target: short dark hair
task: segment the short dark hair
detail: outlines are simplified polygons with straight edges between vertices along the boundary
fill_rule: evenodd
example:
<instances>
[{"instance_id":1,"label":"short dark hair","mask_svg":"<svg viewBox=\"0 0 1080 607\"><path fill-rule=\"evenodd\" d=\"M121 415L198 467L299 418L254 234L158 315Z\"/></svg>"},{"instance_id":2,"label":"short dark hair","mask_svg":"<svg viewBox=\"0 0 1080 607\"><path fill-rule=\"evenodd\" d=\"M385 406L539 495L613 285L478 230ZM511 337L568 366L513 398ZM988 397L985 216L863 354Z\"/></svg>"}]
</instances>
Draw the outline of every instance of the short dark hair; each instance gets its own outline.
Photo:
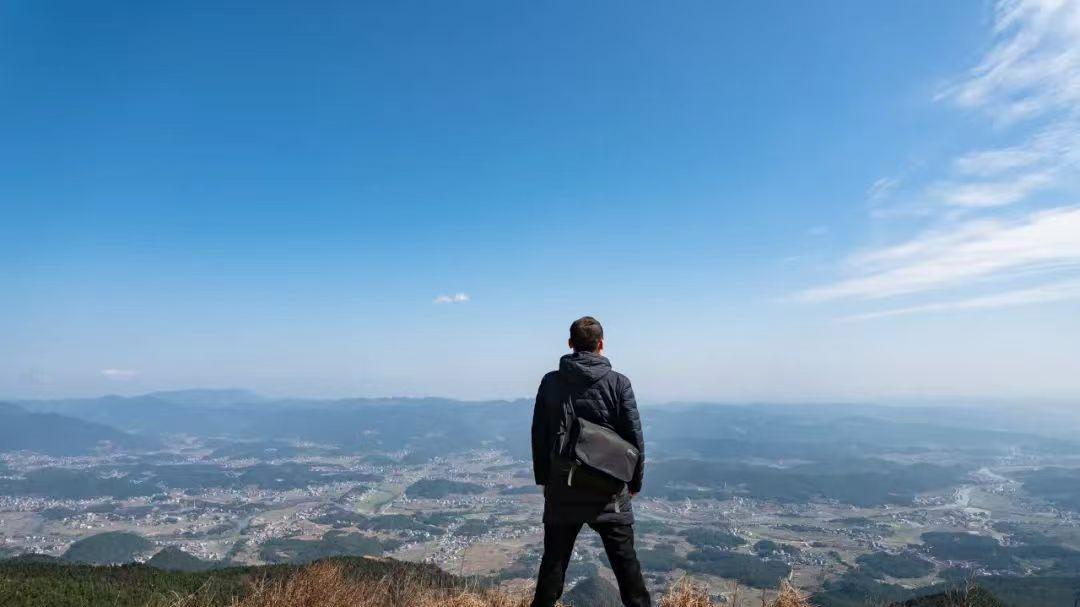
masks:
<instances>
[{"instance_id":1,"label":"short dark hair","mask_svg":"<svg viewBox=\"0 0 1080 607\"><path fill-rule=\"evenodd\" d=\"M590 316L584 316L574 321L570 327L570 341L573 349L579 352L584 351L591 352L595 352L599 349L600 343L604 336L602 327L599 321Z\"/></svg>"}]
</instances>

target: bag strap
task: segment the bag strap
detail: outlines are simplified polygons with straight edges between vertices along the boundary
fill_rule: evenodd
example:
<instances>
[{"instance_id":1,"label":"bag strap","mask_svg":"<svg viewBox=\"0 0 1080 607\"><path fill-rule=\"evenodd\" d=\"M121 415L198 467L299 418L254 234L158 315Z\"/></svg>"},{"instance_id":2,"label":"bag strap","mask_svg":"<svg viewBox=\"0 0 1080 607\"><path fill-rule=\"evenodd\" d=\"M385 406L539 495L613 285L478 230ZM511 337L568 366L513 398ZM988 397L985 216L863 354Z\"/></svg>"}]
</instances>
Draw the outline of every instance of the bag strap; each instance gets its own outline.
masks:
<instances>
[{"instance_id":1,"label":"bag strap","mask_svg":"<svg viewBox=\"0 0 1080 607\"><path fill-rule=\"evenodd\" d=\"M562 418L562 427L559 432L560 442L558 450L559 454L563 456L568 456L570 447L570 439L574 422L577 418L573 398L572 390L569 384L563 378L563 384L567 391L567 396L562 402L563 415Z\"/></svg>"},{"instance_id":2,"label":"bag strap","mask_svg":"<svg viewBox=\"0 0 1080 607\"><path fill-rule=\"evenodd\" d=\"M577 420L577 417L572 389L568 386L567 393L567 397L564 401L564 410L568 409L568 413L567 417L569 422L567 428L568 432L573 423L573 422Z\"/></svg>"}]
</instances>

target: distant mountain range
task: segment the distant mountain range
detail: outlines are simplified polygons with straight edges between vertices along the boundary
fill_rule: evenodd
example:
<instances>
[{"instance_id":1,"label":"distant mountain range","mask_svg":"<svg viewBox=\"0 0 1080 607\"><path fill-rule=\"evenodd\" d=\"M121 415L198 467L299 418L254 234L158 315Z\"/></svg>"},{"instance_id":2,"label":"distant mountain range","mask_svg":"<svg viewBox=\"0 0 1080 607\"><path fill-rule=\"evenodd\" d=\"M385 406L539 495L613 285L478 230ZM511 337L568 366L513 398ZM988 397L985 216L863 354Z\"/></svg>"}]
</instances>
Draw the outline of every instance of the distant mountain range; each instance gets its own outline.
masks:
<instances>
[{"instance_id":1,"label":"distant mountain range","mask_svg":"<svg viewBox=\"0 0 1080 607\"><path fill-rule=\"evenodd\" d=\"M67 456L87 453L102 448L113 447L127 449L149 449L157 446L157 441L149 437L132 435L104 424L55 413L34 413L11 403L0 403L0 452L28 450L55 456Z\"/></svg>"},{"instance_id":2,"label":"distant mountain range","mask_svg":"<svg viewBox=\"0 0 1080 607\"><path fill-rule=\"evenodd\" d=\"M412 461L483 447L500 448L517 457L529 457L528 431L533 407L529 399L469 402L443 398L363 398L329 399L268 398L246 390L195 390L148 393L140 396L18 401L0 410L5 419L15 420L0 428L0 450L32 449L51 454L72 454L91 451L104 443L129 448L147 448L166 436L180 434L233 441L264 442L304 441L351 453L408 452ZM1007 453L1016 449L1040 453L1075 453L1079 446L1066 424L1041 423L1035 411L986 408L973 415L970 407L890 407L866 405L726 405L689 403L642 407L650 454L670 458L711 459L737 457L839 462L902 450L947 448L986 453ZM851 440L836 441L838 434Z\"/></svg>"},{"instance_id":3,"label":"distant mountain range","mask_svg":"<svg viewBox=\"0 0 1080 607\"><path fill-rule=\"evenodd\" d=\"M532 407L528 401L465 402L440 398L359 398L330 400L308 399L268 399L243 390L186 390L154 393L131 397L107 396L98 398L20 401L18 405L35 412L56 414L111 427L123 432L157 438L177 434L259 441L294 440L337 446L353 452L410 450L417 457L427 457L485 445L500 446L517 455L528 455L528 446L520 440L523 430L527 433Z\"/></svg>"}]
</instances>

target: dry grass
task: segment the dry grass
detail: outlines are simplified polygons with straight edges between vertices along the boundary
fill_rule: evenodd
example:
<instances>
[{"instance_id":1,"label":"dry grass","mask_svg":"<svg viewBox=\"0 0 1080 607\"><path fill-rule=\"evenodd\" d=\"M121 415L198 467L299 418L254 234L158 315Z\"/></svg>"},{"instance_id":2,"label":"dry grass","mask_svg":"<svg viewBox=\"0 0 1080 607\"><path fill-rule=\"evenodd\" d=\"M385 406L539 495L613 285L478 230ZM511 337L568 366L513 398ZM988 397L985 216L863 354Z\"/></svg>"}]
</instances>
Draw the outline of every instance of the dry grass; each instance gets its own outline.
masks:
<instances>
[{"instance_id":1,"label":"dry grass","mask_svg":"<svg viewBox=\"0 0 1080 607\"><path fill-rule=\"evenodd\" d=\"M452 587L404 568L377 579L354 578L338 563L328 561L315 563L284 579L256 581L247 595L231 603L231 607L527 607L531 600L531 589L511 594L480 587ZM685 577L676 583L658 602L658 607L715 607L705 586ZM764 592L761 597L763 607L812 607L803 595L789 583L784 582L772 602L767 602ZM212 602L199 593L188 597L177 597L168 607L209 607ZM731 593L736 600L740 589L736 585Z\"/></svg>"},{"instance_id":2,"label":"dry grass","mask_svg":"<svg viewBox=\"0 0 1080 607\"><path fill-rule=\"evenodd\" d=\"M811 607L807 597L797 589L788 581L781 582L781 585L776 600L772 603L772 607Z\"/></svg>"},{"instance_id":3,"label":"dry grass","mask_svg":"<svg viewBox=\"0 0 1080 607\"><path fill-rule=\"evenodd\" d=\"M525 593L511 594L496 592L481 588L451 588L427 576L402 569L378 579L358 579L350 576L340 564L328 561L315 563L284 579L255 581L250 592L241 599L232 602L231 607L528 607L532 595ZM197 594L187 597L178 597L169 607L208 607L210 603L204 595Z\"/></svg>"},{"instance_id":4,"label":"dry grass","mask_svg":"<svg viewBox=\"0 0 1080 607\"><path fill-rule=\"evenodd\" d=\"M696 583L689 578L683 578L677 582L669 589L668 593L659 600L658 607L712 607L712 603L706 586Z\"/></svg>"},{"instance_id":5,"label":"dry grass","mask_svg":"<svg viewBox=\"0 0 1080 607\"><path fill-rule=\"evenodd\" d=\"M674 584L664 596L659 600L658 607L714 607L717 605L711 601L707 586L695 582L689 578L683 578ZM806 597L788 582L783 581L774 601L769 602L765 593L761 594L761 606L766 607L813 607ZM737 604L741 589L735 584L731 592L731 603Z\"/></svg>"}]
</instances>

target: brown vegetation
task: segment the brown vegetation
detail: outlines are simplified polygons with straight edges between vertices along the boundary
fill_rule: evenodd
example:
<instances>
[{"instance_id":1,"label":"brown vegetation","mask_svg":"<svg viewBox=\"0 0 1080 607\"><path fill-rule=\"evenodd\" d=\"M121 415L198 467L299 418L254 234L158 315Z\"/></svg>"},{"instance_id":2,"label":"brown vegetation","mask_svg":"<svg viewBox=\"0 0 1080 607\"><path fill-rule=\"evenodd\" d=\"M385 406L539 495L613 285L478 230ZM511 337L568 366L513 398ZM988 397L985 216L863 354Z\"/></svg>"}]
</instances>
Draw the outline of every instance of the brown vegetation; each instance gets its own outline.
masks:
<instances>
[{"instance_id":1,"label":"brown vegetation","mask_svg":"<svg viewBox=\"0 0 1080 607\"><path fill-rule=\"evenodd\" d=\"M425 575L403 568L378 579L357 578L349 575L341 565L332 561L313 563L295 574L282 579L256 581L247 595L233 602L231 607L528 607L532 591L524 591L512 594L475 586L449 585ZM706 587L687 578L675 584L659 601L658 607L714 607ZM812 607L794 587L785 582L770 603L762 594L762 607ZM211 603L198 593L191 596L179 598L168 607L207 607Z\"/></svg>"},{"instance_id":2,"label":"brown vegetation","mask_svg":"<svg viewBox=\"0 0 1080 607\"><path fill-rule=\"evenodd\" d=\"M458 584L447 584L441 579L404 567L377 579L352 577L341 564L331 561L323 561L307 566L294 575L274 580L262 580L254 582L249 593L232 603L230 607L528 607L530 597L522 593L513 595L478 587L469 587ZM210 607L211 603L203 592L176 600L168 607Z\"/></svg>"},{"instance_id":3,"label":"brown vegetation","mask_svg":"<svg viewBox=\"0 0 1080 607\"><path fill-rule=\"evenodd\" d=\"M659 600L658 607L711 607L713 604L710 599L707 586L695 583L690 578L684 578L673 585L666 595Z\"/></svg>"},{"instance_id":4,"label":"brown vegetation","mask_svg":"<svg viewBox=\"0 0 1080 607\"><path fill-rule=\"evenodd\" d=\"M659 600L658 607L713 607L717 605L711 601L707 586L696 583L689 578L684 578L672 586L672 588ZM762 592L760 598L762 607L813 607L806 597L785 580L771 602L766 593ZM737 604L741 588L735 584L732 589L730 596L730 604Z\"/></svg>"}]
</instances>

